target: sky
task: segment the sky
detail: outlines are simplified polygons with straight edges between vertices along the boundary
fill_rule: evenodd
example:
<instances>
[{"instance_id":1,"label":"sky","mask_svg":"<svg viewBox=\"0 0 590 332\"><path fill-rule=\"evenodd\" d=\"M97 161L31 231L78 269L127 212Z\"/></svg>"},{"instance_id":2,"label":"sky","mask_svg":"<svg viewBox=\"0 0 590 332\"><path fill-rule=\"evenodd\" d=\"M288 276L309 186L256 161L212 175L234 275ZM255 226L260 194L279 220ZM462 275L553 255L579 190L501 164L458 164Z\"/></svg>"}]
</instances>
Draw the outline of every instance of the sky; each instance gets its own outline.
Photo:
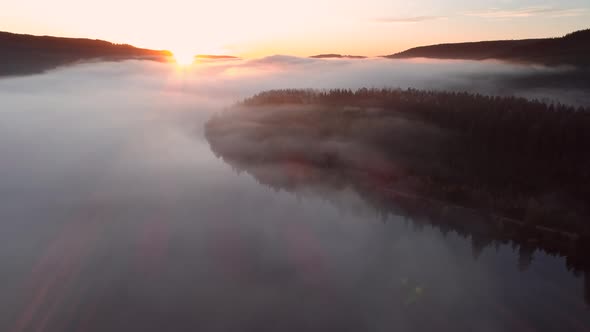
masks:
<instances>
[{"instance_id":1,"label":"sky","mask_svg":"<svg viewBox=\"0 0 590 332\"><path fill-rule=\"evenodd\" d=\"M451 42L560 36L566 33L590 27L590 0L533 1L491 0L424 0L418 1L396 0L366 0L362 1L318 0L281 1L273 0L219 0L215 1L187 0L148 1L142 0L104 0L100 1L78 0L0 0L0 30L20 33L104 39L109 41L156 49L166 49L176 53L207 54L230 54L247 57L281 54L305 56L328 53L374 56L390 54L412 47L429 44Z\"/></svg>"}]
</instances>

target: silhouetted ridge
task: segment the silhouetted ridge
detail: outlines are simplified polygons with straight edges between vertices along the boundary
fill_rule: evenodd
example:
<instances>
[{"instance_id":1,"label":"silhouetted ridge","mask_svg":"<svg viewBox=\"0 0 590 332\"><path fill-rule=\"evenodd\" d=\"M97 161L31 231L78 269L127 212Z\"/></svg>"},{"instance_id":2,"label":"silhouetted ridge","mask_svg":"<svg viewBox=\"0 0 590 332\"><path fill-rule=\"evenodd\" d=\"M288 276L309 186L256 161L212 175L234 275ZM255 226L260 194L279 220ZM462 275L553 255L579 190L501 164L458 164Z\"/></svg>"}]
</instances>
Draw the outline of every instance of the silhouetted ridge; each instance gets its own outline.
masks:
<instances>
[{"instance_id":1,"label":"silhouetted ridge","mask_svg":"<svg viewBox=\"0 0 590 332\"><path fill-rule=\"evenodd\" d=\"M368 57L364 56L352 55L330 54L320 54L318 55L310 56L310 58L323 59L364 59Z\"/></svg>"},{"instance_id":2,"label":"silhouetted ridge","mask_svg":"<svg viewBox=\"0 0 590 332\"><path fill-rule=\"evenodd\" d=\"M227 55L218 55L202 54L198 54L200 55L196 55L195 58L205 60L232 60L239 59L239 57Z\"/></svg>"},{"instance_id":3,"label":"silhouetted ridge","mask_svg":"<svg viewBox=\"0 0 590 332\"><path fill-rule=\"evenodd\" d=\"M0 75L17 75L37 73L60 66L82 61L97 59L109 60L140 59L163 61L172 54L167 51L160 51L138 48L125 44L116 44L105 41L79 38L68 38L45 36L38 36L0 32Z\"/></svg>"},{"instance_id":4,"label":"silhouetted ridge","mask_svg":"<svg viewBox=\"0 0 590 332\"><path fill-rule=\"evenodd\" d=\"M571 33L561 38L532 39L520 40L486 41L462 43L450 43L428 46L417 47L399 53L386 56L388 58L411 58L418 57L448 59L460 59L477 60L494 59L517 62L526 62L553 65L564 64L586 66L590 65L590 29Z\"/></svg>"}]
</instances>

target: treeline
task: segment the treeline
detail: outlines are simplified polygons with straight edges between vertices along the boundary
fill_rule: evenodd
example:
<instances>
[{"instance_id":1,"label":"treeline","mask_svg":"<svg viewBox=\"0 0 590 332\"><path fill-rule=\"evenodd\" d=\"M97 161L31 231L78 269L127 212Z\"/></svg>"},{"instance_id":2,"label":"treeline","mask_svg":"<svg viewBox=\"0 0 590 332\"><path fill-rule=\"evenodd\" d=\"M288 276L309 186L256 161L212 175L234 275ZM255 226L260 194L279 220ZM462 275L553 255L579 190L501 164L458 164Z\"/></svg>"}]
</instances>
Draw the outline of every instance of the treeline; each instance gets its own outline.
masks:
<instances>
[{"instance_id":1,"label":"treeline","mask_svg":"<svg viewBox=\"0 0 590 332\"><path fill-rule=\"evenodd\" d=\"M590 109L581 107L577 108L559 103L551 103L515 97L502 97L456 92L427 91L412 89L368 89L364 88L354 91L347 89L336 89L327 91L305 90L274 90L260 93L243 101L243 105L249 106L307 104L335 106L355 106L365 108L380 108L382 116L393 112L416 118L465 135L475 147L541 158L550 163L561 162L578 162L571 167L582 167L587 168L590 157L588 150L590 142Z\"/></svg>"},{"instance_id":2,"label":"treeline","mask_svg":"<svg viewBox=\"0 0 590 332\"><path fill-rule=\"evenodd\" d=\"M488 152L493 153L512 154L519 159L532 158L553 166L561 168L566 167L567 173L577 173L587 178L590 174L590 109L581 107L577 108L557 103L551 103L515 97L497 97L466 93L431 91L411 89L364 89L355 90L339 89L326 91L304 90L276 90L264 92L242 101L245 106L308 104L331 106L354 106L366 109L373 108L379 110L378 116L384 116L388 114L400 114L448 129L462 136L463 140L472 153ZM545 166L539 164L536 169Z\"/></svg>"},{"instance_id":3,"label":"treeline","mask_svg":"<svg viewBox=\"0 0 590 332\"><path fill-rule=\"evenodd\" d=\"M426 223L438 228L444 233L451 231L472 239L474 258L487 246L511 243L519 252L519 267L526 270L532 259L532 254L537 247L550 254L567 257L567 269L586 275L585 299L590 302L590 167L590 109L513 97L494 97L476 94L408 89L363 89L354 90L345 89L323 90L275 90L263 92L244 100L235 107L212 118L206 125L206 136L214 153L239 170L248 172L260 182L278 190L309 192L308 188L316 186L320 194L350 188L357 192L380 213L408 216L417 228Z\"/></svg>"},{"instance_id":4,"label":"treeline","mask_svg":"<svg viewBox=\"0 0 590 332\"><path fill-rule=\"evenodd\" d=\"M570 33L562 37L553 38L515 40L485 41L479 42L451 43L417 47L398 53L386 56L386 58L412 58L419 57L445 59L465 59L476 60L495 59L509 61L531 63L537 63L549 65L573 65L586 67L590 66L590 28Z\"/></svg>"},{"instance_id":5,"label":"treeline","mask_svg":"<svg viewBox=\"0 0 590 332\"><path fill-rule=\"evenodd\" d=\"M138 48L125 44L117 44L106 41L80 38L67 38L47 36L38 36L0 32L0 75L17 75L37 73L60 66L84 60L99 58L111 60L133 58L142 58L162 61L167 57L171 56L171 52Z\"/></svg>"},{"instance_id":6,"label":"treeline","mask_svg":"<svg viewBox=\"0 0 590 332\"><path fill-rule=\"evenodd\" d=\"M208 128L213 140L225 124L249 121L258 123L256 129L241 129L253 145L264 141L266 149L251 152L252 156L271 160L295 155L312 163L326 167L353 167L374 174L382 186L402 187L406 190L470 208L483 208L504 216L562 230L579 233L589 232L590 184L590 110L514 97L495 97L466 93L393 89L363 89L358 90L338 89L326 91L308 90L276 90L263 92L243 101L240 105L253 110L211 120ZM381 153L383 159L363 154L362 150L335 149L320 143L334 137ZM294 142L306 142L303 147L293 144L281 147L265 144L275 139ZM280 111L278 107L305 106L299 111ZM261 107L277 111L260 111ZM399 125L399 119L404 119L405 124Z\"/></svg>"}]
</instances>

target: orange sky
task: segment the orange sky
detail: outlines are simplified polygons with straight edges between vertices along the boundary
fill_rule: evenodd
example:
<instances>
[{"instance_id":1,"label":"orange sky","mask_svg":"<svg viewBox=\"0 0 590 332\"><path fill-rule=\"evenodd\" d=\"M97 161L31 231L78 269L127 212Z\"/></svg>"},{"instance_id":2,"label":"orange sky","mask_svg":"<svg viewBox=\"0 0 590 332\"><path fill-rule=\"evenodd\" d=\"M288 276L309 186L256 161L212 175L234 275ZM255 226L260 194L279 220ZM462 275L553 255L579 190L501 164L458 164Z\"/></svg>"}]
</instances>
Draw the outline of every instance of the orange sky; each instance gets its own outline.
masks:
<instances>
[{"instance_id":1,"label":"orange sky","mask_svg":"<svg viewBox=\"0 0 590 332\"><path fill-rule=\"evenodd\" d=\"M194 54L200 53L233 54L248 57L276 54L307 55L327 53L355 54L373 56L393 53L410 47L433 43L497 39L557 36L576 30L590 27L590 3L586 0L566 0L558 2L520 1L516 4L507 0L482 0L475 3L466 0L434 1L367 0L363 2L301 0L294 2L263 0L213 2L176 0L158 1L139 1L105 0L98 2L71 0L38 1L21 0L4 3L0 15L0 30L23 33L96 38L150 48L170 50L177 53Z\"/></svg>"}]
</instances>

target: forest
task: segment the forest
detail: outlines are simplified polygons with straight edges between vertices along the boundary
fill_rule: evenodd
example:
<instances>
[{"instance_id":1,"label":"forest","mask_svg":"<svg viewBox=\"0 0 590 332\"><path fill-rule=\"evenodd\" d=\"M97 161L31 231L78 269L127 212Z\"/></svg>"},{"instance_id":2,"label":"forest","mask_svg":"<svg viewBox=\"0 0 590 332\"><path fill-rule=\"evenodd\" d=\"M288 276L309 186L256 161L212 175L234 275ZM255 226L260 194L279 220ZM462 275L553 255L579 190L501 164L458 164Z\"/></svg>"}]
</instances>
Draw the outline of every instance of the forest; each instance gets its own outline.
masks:
<instances>
[{"instance_id":1,"label":"forest","mask_svg":"<svg viewBox=\"0 0 590 332\"><path fill-rule=\"evenodd\" d=\"M328 91L306 90L276 90L263 92L245 100L235 107L211 119L207 125L207 134L211 144L224 155L232 155L244 159L266 161L298 160L328 169L350 169L367 173L379 188L389 188L466 207L485 210L501 216L532 224L578 234L587 234L590 230L587 220L590 204L590 154L587 148L590 144L590 109L513 97L495 97L475 94L407 89L363 89L355 90L337 89Z\"/></svg>"},{"instance_id":2,"label":"forest","mask_svg":"<svg viewBox=\"0 0 590 332\"><path fill-rule=\"evenodd\" d=\"M206 136L214 153L238 171L245 171L261 183L275 189L298 193L314 188L318 194L331 201L333 192L347 188L354 190L374 209L384 216L393 215L409 217L415 227L434 226L444 234L451 231L471 239L475 259L488 246L510 242L519 253L519 267L524 270L530 265L534 250L540 249L550 254L566 257L569 270L586 274L585 298L590 304L590 225L588 221L590 200L590 109L512 97L495 97L475 94L407 89L362 89L354 91L346 89L322 90L275 90L259 93L213 117L206 125Z\"/></svg>"},{"instance_id":3,"label":"forest","mask_svg":"<svg viewBox=\"0 0 590 332\"><path fill-rule=\"evenodd\" d=\"M131 59L136 58L163 61L172 54L167 51L161 51L138 48L125 44L117 44L106 41L81 38L69 38L8 33L0 31L0 76L11 75L36 74L47 70L81 61L85 61L94 59L113 60Z\"/></svg>"},{"instance_id":4,"label":"forest","mask_svg":"<svg viewBox=\"0 0 590 332\"><path fill-rule=\"evenodd\" d=\"M571 32L563 37L555 38L489 41L456 43L449 43L436 45L416 47L402 52L386 56L386 58L396 59L420 57L446 59L462 59L479 60L492 59L516 62L550 65L572 65L586 67L590 66L590 29Z\"/></svg>"}]
</instances>

